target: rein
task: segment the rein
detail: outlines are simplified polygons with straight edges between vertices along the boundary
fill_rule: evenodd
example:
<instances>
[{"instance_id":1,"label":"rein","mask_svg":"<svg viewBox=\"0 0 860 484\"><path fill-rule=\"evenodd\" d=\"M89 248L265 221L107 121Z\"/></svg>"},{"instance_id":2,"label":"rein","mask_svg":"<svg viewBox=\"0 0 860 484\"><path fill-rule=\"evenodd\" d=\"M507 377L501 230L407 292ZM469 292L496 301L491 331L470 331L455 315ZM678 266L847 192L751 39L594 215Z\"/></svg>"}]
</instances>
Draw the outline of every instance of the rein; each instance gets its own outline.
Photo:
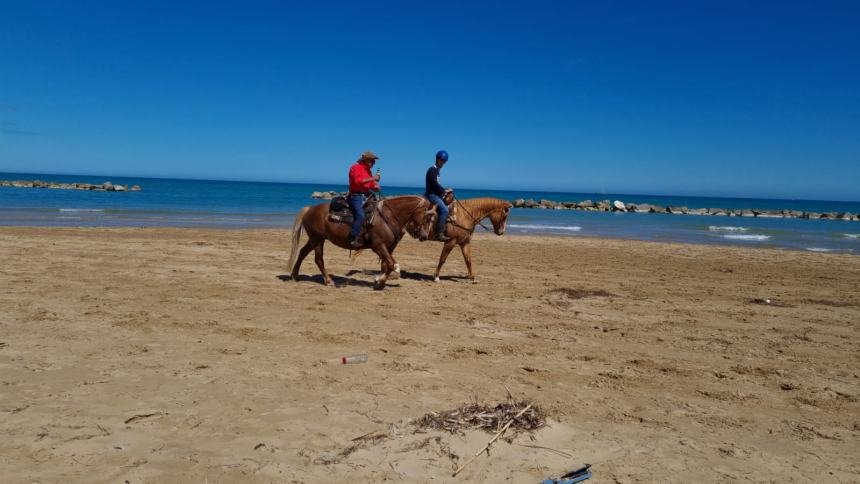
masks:
<instances>
[{"instance_id":1,"label":"rein","mask_svg":"<svg viewBox=\"0 0 860 484\"><path fill-rule=\"evenodd\" d=\"M469 211L461 202L455 195L455 200L456 204L460 206L472 220L473 224L477 223L479 225L486 231L491 231L480 221L485 217L481 217L481 220L473 216ZM449 221L449 223L467 231L472 232L474 231L474 227L470 230L454 221Z\"/></svg>"},{"instance_id":2,"label":"rein","mask_svg":"<svg viewBox=\"0 0 860 484\"><path fill-rule=\"evenodd\" d=\"M383 220L383 221L395 237L395 243L399 242L403 236L403 230L404 224L400 221L396 214L394 216L395 221L397 222L398 232L396 233L392 228L392 224L388 220L384 213L384 208L388 206L384 204L383 210L379 210L379 213ZM422 207L424 202L423 198L418 197L418 202L412 210L407 217L407 220L412 217L417 210Z\"/></svg>"}]
</instances>

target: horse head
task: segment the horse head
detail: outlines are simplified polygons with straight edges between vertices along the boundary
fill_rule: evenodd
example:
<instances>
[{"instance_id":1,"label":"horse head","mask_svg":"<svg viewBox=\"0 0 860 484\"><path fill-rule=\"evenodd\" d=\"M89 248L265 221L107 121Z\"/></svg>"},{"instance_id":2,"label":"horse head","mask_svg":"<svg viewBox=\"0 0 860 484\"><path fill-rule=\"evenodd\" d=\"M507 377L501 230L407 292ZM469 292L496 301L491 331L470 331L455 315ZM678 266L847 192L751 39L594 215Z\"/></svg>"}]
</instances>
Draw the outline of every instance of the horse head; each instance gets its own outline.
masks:
<instances>
[{"instance_id":1,"label":"horse head","mask_svg":"<svg viewBox=\"0 0 860 484\"><path fill-rule=\"evenodd\" d=\"M412 212L406 225L406 229L409 234L420 241L426 241L429 237L430 227L432 227L437 217L435 205L429 203L425 198L421 197L419 203Z\"/></svg>"},{"instance_id":2,"label":"horse head","mask_svg":"<svg viewBox=\"0 0 860 484\"><path fill-rule=\"evenodd\" d=\"M489 217L493 225L495 234L500 236L504 234L506 226L506 220L513 205L508 202L504 202L503 204L489 214Z\"/></svg>"}]
</instances>

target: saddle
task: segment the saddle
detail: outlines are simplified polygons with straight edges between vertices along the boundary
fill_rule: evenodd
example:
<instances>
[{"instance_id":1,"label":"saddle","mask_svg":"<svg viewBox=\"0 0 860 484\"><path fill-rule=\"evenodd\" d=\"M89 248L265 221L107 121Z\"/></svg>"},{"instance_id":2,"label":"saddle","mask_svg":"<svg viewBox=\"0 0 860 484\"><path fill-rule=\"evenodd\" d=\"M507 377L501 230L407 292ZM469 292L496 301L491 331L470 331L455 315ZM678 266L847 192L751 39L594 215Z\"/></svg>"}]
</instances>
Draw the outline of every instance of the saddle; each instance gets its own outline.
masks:
<instances>
[{"instance_id":1,"label":"saddle","mask_svg":"<svg viewBox=\"0 0 860 484\"><path fill-rule=\"evenodd\" d=\"M329 208L329 220L336 223L343 223L350 224L353 222L354 218L346 197L342 196L336 196L331 200Z\"/></svg>"},{"instance_id":2,"label":"saddle","mask_svg":"<svg viewBox=\"0 0 860 484\"><path fill-rule=\"evenodd\" d=\"M456 225L457 215L458 211L453 192L448 192L442 199L449 211L448 220L448 224L455 223Z\"/></svg>"},{"instance_id":3,"label":"saddle","mask_svg":"<svg viewBox=\"0 0 860 484\"><path fill-rule=\"evenodd\" d=\"M332 199L329 206L329 220L335 223L352 224L354 217L345 196L337 196ZM378 202L375 197L369 197L364 205L365 217L365 225L370 225L373 221L373 216L376 211Z\"/></svg>"}]
</instances>

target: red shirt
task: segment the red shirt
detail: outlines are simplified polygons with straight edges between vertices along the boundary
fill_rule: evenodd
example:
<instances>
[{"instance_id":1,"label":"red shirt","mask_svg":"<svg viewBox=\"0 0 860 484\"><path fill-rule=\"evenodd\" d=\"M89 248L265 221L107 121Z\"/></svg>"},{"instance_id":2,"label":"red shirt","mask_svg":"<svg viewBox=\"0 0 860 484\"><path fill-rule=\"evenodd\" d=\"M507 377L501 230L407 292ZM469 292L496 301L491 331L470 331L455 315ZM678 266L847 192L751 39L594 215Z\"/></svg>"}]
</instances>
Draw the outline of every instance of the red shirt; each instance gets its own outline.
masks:
<instances>
[{"instance_id":1,"label":"red shirt","mask_svg":"<svg viewBox=\"0 0 860 484\"><path fill-rule=\"evenodd\" d=\"M371 190L379 190L379 186L373 178L370 168L365 164L357 162L350 167L349 174L349 193L367 193ZM362 184L362 180L371 179L367 182Z\"/></svg>"}]
</instances>

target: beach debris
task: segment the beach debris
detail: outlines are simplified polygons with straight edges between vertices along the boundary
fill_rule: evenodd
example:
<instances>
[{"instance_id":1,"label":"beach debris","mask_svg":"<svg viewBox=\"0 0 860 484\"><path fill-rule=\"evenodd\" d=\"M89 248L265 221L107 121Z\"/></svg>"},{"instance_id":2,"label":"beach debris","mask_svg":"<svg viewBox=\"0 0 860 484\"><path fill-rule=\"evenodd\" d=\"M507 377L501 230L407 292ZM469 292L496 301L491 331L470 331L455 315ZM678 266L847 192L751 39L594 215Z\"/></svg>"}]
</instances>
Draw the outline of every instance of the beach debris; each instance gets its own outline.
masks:
<instances>
[{"instance_id":1,"label":"beach debris","mask_svg":"<svg viewBox=\"0 0 860 484\"><path fill-rule=\"evenodd\" d=\"M129 418L124 421L125 424L129 424L145 419L158 416L164 415L164 412L152 412L154 413L138 414L133 416Z\"/></svg>"},{"instance_id":2,"label":"beach debris","mask_svg":"<svg viewBox=\"0 0 860 484\"><path fill-rule=\"evenodd\" d=\"M508 422L516 431L534 431L546 425L546 415L540 407L527 400L503 402L494 406L483 404L473 403L465 404L458 408L440 412L433 412L426 414L415 422L415 427L422 430L427 429L443 430L453 433L460 433L466 430L478 429L488 432L496 432L501 428L504 422Z\"/></svg>"},{"instance_id":3,"label":"beach debris","mask_svg":"<svg viewBox=\"0 0 860 484\"><path fill-rule=\"evenodd\" d=\"M548 303L559 308L568 308L571 304L570 300L576 300L588 297L616 297L616 295L601 289L596 290L579 288L557 288L552 290L548 291L547 295Z\"/></svg>"},{"instance_id":4,"label":"beach debris","mask_svg":"<svg viewBox=\"0 0 860 484\"><path fill-rule=\"evenodd\" d=\"M461 433L467 430L480 430L495 434L490 443L494 442L508 430L514 435L503 437L506 441L511 442L516 432L536 430L546 425L545 414L540 407L529 401L514 401L512 397L508 402L496 405L485 405L476 403L466 404L458 408L442 412L431 412L416 420L409 418L389 425L387 430L374 430L350 439L348 445L338 450L323 453L313 457L305 450L298 454L307 458L315 465L327 465L339 463L358 450L382 444L398 437L426 433L431 430ZM432 446L434 451L456 463L459 459L440 435L432 435L421 440L409 443L396 452L409 452ZM489 452L487 444L476 456L483 452Z\"/></svg>"},{"instance_id":5,"label":"beach debris","mask_svg":"<svg viewBox=\"0 0 860 484\"><path fill-rule=\"evenodd\" d=\"M590 470L591 465L587 463L584 467L571 471L557 478L552 478L544 480L541 484L572 484L584 481L592 477Z\"/></svg>"},{"instance_id":6,"label":"beach debris","mask_svg":"<svg viewBox=\"0 0 860 484\"><path fill-rule=\"evenodd\" d=\"M601 289L595 290L576 288L558 288L549 292L562 294L571 299L579 299L596 296L601 297L614 297L615 295L606 291Z\"/></svg>"},{"instance_id":7,"label":"beach debris","mask_svg":"<svg viewBox=\"0 0 860 484\"><path fill-rule=\"evenodd\" d=\"M482 448L471 458L457 469L451 476L455 477L466 467L478 457L486 451L488 455L490 446L520 417L528 411L534 405L530 402L526 407L519 411L514 417L510 418L507 422L490 440L486 445Z\"/></svg>"},{"instance_id":8,"label":"beach debris","mask_svg":"<svg viewBox=\"0 0 860 484\"><path fill-rule=\"evenodd\" d=\"M750 304L765 305L777 307L792 307L791 305L776 299L768 298L756 298L748 301Z\"/></svg>"},{"instance_id":9,"label":"beach debris","mask_svg":"<svg viewBox=\"0 0 860 484\"><path fill-rule=\"evenodd\" d=\"M343 356L341 359L342 364L355 364L366 363L368 360L368 354L357 354L355 355L347 356Z\"/></svg>"},{"instance_id":10,"label":"beach debris","mask_svg":"<svg viewBox=\"0 0 860 484\"><path fill-rule=\"evenodd\" d=\"M352 442L356 442L369 441L374 442L378 440L382 440L390 437L390 433L387 431L373 431L351 439Z\"/></svg>"}]
</instances>

